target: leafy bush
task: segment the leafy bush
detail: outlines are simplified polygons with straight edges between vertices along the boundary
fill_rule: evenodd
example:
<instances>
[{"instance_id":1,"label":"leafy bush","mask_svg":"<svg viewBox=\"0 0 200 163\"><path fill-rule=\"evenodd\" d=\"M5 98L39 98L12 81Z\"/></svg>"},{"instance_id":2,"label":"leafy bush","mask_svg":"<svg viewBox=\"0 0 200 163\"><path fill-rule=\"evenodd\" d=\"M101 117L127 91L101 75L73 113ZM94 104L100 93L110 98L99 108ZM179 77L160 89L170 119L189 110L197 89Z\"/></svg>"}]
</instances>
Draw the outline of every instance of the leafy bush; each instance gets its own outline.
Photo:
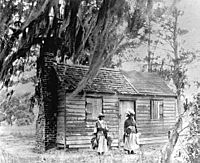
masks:
<instances>
[{"instance_id":1,"label":"leafy bush","mask_svg":"<svg viewBox=\"0 0 200 163\"><path fill-rule=\"evenodd\" d=\"M181 160L181 162L194 163L198 163L200 159L200 136L199 138L200 130L200 94L199 94L196 99L197 100L189 105L191 106L188 106L188 116L187 120L188 124L185 128L185 129L187 128L188 129L184 134L179 136L180 146L176 153L175 157L179 157Z\"/></svg>"},{"instance_id":2,"label":"leafy bush","mask_svg":"<svg viewBox=\"0 0 200 163\"><path fill-rule=\"evenodd\" d=\"M7 99L2 102L0 106L0 113L1 111L2 115L6 115L5 116L4 120L2 117L2 121L5 120L6 120L8 124L13 125L11 124L15 123L18 125L28 125L32 123L34 119L35 115L34 117L33 108L30 100L30 92L19 97L15 96L14 96L9 99Z\"/></svg>"}]
</instances>

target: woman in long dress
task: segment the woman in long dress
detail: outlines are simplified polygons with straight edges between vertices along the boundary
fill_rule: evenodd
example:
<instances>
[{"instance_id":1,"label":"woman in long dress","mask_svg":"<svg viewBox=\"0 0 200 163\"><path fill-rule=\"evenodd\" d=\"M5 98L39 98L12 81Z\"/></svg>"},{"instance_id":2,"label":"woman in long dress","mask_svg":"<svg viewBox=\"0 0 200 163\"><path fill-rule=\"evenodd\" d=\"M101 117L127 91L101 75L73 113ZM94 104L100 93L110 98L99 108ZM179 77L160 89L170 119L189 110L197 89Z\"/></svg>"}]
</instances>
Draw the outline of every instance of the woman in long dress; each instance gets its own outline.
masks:
<instances>
[{"instance_id":1,"label":"woman in long dress","mask_svg":"<svg viewBox=\"0 0 200 163\"><path fill-rule=\"evenodd\" d=\"M127 119L125 120L124 127L124 133L125 139L124 146L124 150L128 151L128 154L134 154L135 152L139 147L138 143L137 142L137 129L136 122L134 118L134 114L136 114L132 111L128 111L127 114Z\"/></svg>"},{"instance_id":2,"label":"woman in long dress","mask_svg":"<svg viewBox=\"0 0 200 163\"><path fill-rule=\"evenodd\" d=\"M97 140L98 146L97 151L99 155L103 154L102 155L108 151L107 140L107 134L108 130L106 122L104 121L104 117L105 117L101 112L98 117L98 119L95 125L97 138Z\"/></svg>"}]
</instances>

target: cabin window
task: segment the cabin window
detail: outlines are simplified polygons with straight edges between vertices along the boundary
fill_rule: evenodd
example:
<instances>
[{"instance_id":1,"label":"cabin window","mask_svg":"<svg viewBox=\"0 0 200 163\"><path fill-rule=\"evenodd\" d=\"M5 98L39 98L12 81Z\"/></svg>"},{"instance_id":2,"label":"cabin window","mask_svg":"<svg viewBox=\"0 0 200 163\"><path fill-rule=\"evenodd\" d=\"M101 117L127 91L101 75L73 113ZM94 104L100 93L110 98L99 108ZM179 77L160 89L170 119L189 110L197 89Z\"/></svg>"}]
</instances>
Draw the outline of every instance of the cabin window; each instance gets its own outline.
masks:
<instances>
[{"instance_id":1,"label":"cabin window","mask_svg":"<svg viewBox=\"0 0 200 163\"><path fill-rule=\"evenodd\" d=\"M163 108L164 104L162 100L151 100L150 103L150 115L151 119L155 120L158 119L162 119L163 117Z\"/></svg>"},{"instance_id":2,"label":"cabin window","mask_svg":"<svg viewBox=\"0 0 200 163\"><path fill-rule=\"evenodd\" d=\"M101 113L102 111L102 98L96 98L90 97L92 98L88 97L86 99L86 119L97 119L97 118L100 112Z\"/></svg>"}]
</instances>

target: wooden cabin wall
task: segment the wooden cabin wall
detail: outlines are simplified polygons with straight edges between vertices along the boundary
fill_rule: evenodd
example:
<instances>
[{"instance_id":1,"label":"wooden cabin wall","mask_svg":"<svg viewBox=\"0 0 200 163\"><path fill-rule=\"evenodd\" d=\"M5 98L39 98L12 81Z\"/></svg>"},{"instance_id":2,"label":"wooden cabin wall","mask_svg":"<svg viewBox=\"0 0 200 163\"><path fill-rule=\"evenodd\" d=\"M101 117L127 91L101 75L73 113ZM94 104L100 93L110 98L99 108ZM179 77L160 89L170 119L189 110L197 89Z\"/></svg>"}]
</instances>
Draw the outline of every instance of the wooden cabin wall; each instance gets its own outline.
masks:
<instances>
[{"instance_id":1,"label":"wooden cabin wall","mask_svg":"<svg viewBox=\"0 0 200 163\"><path fill-rule=\"evenodd\" d=\"M167 134L170 129L172 128L175 123L176 119L176 111L175 113L176 102L175 98L160 98L162 99L164 104L163 113L163 118L158 120L152 120L150 117L150 99L148 98L138 98L136 102L137 107L136 112L136 117L138 129L138 132L142 133L141 134L141 138L159 137L163 137L167 138Z\"/></svg>"},{"instance_id":2,"label":"wooden cabin wall","mask_svg":"<svg viewBox=\"0 0 200 163\"><path fill-rule=\"evenodd\" d=\"M175 114L176 116L175 110L176 102L175 98L162 98L164 103L164 108L163 113L164 116L162 120L150 120L150 97L144 97L122 96L98 94L97 95L93 94L89 94L82 96L78 96L73 99L69 101L66 100L66 94L65 96L61 90L59 96L58 106L57 135L57 143L64 145L64 136L66 136L66 144L68 148L72 148L91 147L91 139L93 136L94 128L96 120L87 119L86 110L86 97L102 97L102 108L105 115L105 119L108 125L109 130L109 134L113 140L112 146L118 146L119 126L119 102L120 98L131 100L129 99L131 98L136 100L136 118L138 130L141 134L141 138L149 140L150 137L155 139L161 137L161 141L163 141L162 137L165 136L167 139L167 132L172 128L174 124L176 119ZM66 120L66 127L64 127L64 120ZM64 117L65 113L67 115Z\"/></svg>"},{"instance_id":3,"label":"wooden cabin wall","mask_svg":"<svg viewBox=\"0 0 200 163\"><path fill-rule=\"evenodd\" d=\"M65 139L66 141L66 146L69 148L83 147L87 147L90 146L91 134L93 130L92 126L85 121L85 98L82 96L77 96L75 97L71 100L66 100L66 96L64 96L65 98L63 103L65 103L65 107L61 107L58 111L57 131L58 134L57 139L57 143L62 144L64 144ZM66 135L66 139L64 138Z\"/></svg>"},{"instance_id":4,"label":"wooden cabin wall","mask_svg":"<svg viewBox=\"0 0 200 163\"><path fill-rule=\"evenodd\" d=\"M109 135L110 135L113 141L112 144L112 146L118 146L118 142L119 128L119 116L118 118L119 112L119 104L118 97L114 95L110 96L103 96L103 112L105 115L105 119L107 123L109 131Z\"/></svg>"},{"instance_id":5,"label":"wooden cabin wall","mask_svg":"<svg viewBox=\"0 0 200 163\"><path fill-rule=\"evenodd\" d=\"M87 118L86 111L86 101L85 97L102 97L103 102L102 104L103 112L105 115L105 120L107 121L108 127L110 132L109 133L113 139L113 145L117 145L118 137L118 99L116 96L108 95L107 96L101 95L88 94L85 96L77 96L73 99L69 101L61 97L59 103L58 111L57 132L57 143L63 145L64 145L64 136L66 136L66 144L68 148L78 148L91 147L91 139L93 136L94 128L97 118L92 120ZM64 121L66 119L66 129L64 126ZM65 119L64 116L66 113L66 117ZM63 133L66 132L66 134ZM66 112L65 111L66 108Z\"/></svg>"}]
</instances>

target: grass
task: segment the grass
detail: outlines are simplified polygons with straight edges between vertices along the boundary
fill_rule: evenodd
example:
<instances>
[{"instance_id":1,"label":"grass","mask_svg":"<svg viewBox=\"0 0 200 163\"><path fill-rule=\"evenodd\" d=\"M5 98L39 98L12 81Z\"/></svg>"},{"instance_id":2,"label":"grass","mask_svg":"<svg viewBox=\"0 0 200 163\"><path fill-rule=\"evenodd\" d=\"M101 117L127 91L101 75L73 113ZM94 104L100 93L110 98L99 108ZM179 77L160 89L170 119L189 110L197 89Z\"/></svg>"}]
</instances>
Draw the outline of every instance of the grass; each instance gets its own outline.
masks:
<instances>
[{"instance_id":1,"label":"grass","mask_svg":"<svg viewBox=\"0 0 200 163\"><path fill-rule=\"evenodd\" d=\"M156 163L158 160L158 158L150 157L145 156L142 159L140 155L126 155L120 154L122 155L117 155L113 153L110 154L105 156L97 156L95 152L83 152L75 153L60 151L55 152L53 155L45 154L34 157L27 157L25 158L18 155L14 155L7 153L4 149L2 152L1 150L2 156L1 158L0 156L0 162L3 163L76 163L78 162L97 163L101 162L106 163L134 163L138 162L147 163Z\"/></svg>"},{"instance_id":2,"label":"grass","mask_svg":"<svg viewBox=\"0 0 200 163\"><path fill-rule=\"evenodd\" d=\"M35 124L30 126L0 126L0 163L69 163L85 162L90 163L101 163L99 162L108 163L127 163L131 162L132 163L136 162L149 163L154 163L158 162L159 152L159 146L150 147L146 146L142 147L142 151L137 153L136 155L128 155L124 153L123 149L114 149L110 151L107 155L103 156L98 156L96 151L90 149L84 150L80 150L66 151L62 150L52 149L43 154L38 154L33 152L35 145Z\"/></svg>"},{"instance_id":3,"label":"grass","mask_svg":"<svg viewBox=\"0 0 200 163\"><path fill-rule=\"evenodd\" d=\"M12 135L18 137L34 137L35 135L36 127L35 129L35 124L31 124L33 125L23 126L0 126L0 136Z\"/></svg>"}]
</instances>

